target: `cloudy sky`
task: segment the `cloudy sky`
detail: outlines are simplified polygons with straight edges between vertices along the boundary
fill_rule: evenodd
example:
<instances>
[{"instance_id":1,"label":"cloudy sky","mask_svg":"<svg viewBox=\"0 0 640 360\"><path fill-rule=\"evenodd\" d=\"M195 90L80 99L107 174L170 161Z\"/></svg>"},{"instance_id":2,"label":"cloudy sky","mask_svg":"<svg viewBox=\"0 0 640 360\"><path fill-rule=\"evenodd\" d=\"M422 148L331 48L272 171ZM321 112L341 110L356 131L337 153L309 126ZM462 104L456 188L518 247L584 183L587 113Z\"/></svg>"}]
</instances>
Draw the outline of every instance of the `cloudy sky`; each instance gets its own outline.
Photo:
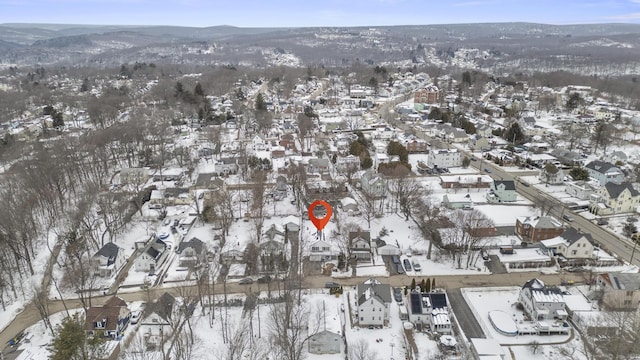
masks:
<instances>
[{"instance_id":1,"label":"cloudy sky","mask_svg":"<svg viewBox=\"0 0 640 360\"><path fill-rule=\"evenodd\" d=\"M616 22L640 23L640 0L319 0L111 0L0 0L0 23L47 23L137 25L176 25L201 27L219 25L229 25L247 27L348 26L365 26L494 22L508 22L517 21L562 24Z\"/></svg>"}]
</instances>

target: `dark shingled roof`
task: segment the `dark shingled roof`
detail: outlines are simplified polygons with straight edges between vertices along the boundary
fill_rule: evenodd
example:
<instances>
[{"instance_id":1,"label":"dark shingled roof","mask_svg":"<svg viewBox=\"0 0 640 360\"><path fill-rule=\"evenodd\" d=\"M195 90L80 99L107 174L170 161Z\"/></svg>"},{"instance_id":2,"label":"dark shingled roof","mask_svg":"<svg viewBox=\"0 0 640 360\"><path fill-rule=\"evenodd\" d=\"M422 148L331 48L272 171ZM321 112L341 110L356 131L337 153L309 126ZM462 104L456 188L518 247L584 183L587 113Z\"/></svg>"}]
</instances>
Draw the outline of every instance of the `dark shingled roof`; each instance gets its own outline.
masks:
<instances>
[{"instance_id":1,"label":"dark shingled roof","mask_svg":"<svg viewBox=\"0 0 640 360\"><path fill-rule=\"evenodd\" d=\"M515 190L515 182L511 180L494 180L494 183L496 190L500 184L504 184L505 188L505 190Z\"/></svg>"},{"instance_id":2,"label":"dark shingled roof","mask_svg":"<svg viewBox=\"0 0 640 360\"><path fill-rule=\"evenodd\" d=\"M580 232L574 228L568 228L562 233L561 237L571 244L572 244L580 239L584 237L591 243L594 244L594 240L591 234L584 233Z\"/></svg>"},{"instance_id":3,"label":"dark shingled roof","mask_svg":"<svg viewBox=\"0 0 640 360\"><path fill-rule=\"evenodd\" d=\"M613 164L599 160L594 160L585 165L585 167L604 174L605 173L610 169L613 168L617 168Z\"/></svg>"},{"instance_id":4,"label":"dark shingled roof","mask_svg":"<svg viewBox=\"0 0 640 360\"><path fill-rule=\"evenodd\" d=\"M184 241L180 243L178 249L177 253L182 253L183 250L190 247L194 249L197 254L201 254L203 246L203 242L199 239L195 237L193 237L187 242Z\"/></svg>"},{"instance_id":5,"label":"dark shingled roof","mask_svg":"<svg viewBox=\"0 0 640 360\"><path fill-rule=\"evenodd\" d=\"M166 291L159 299L147 307L145 312L146 314L145 319L149 314L155 313L168 322L170 320L172 311L173 311L173 306L175 302L175 298Z\"/></svg>"},{"instance_id":6,"label":"dark shingled roof","mask_svg":"<svg viewBox=\"0 0 640 360\"><path fill-rule=\"evenodd\" d=\"M617 199L620 195L625 189L629 189L630 192L632 196L636 196L640 193L634 189L630 183L614 184L616 183L613 183L609 182L605 184L605 187L611 199Z\"/></svg>"}]
</instances>

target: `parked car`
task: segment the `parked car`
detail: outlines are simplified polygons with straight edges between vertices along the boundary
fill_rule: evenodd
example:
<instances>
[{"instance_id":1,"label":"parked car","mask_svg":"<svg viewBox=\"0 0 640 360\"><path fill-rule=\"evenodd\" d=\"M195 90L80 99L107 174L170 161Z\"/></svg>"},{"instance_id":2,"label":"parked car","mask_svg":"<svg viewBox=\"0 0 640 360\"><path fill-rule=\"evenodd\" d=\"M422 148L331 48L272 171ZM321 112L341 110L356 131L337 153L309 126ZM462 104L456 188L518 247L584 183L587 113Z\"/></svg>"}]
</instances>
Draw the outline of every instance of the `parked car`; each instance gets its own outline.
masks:
<instances>
[{"instance_id":1,"label":"parked car","mask_svg":"<svg viewBox=\"0 0 640 360\"><path fill-rule=\"evenodd\" d=\"M142 312L141 310L136 310L131 312L130 323L133 325L137 324L141 316Z\"/></svg>"},{"instance_id":2,"label":"parked car","mask_svg":"<svg viewBox=\"0 0 640 360\"><path fill-rule=\"evenodd\" d=\"M411 263L408 259L404 259L403 262L404 267L406 271L411 271L412 269Z\"/></svg>"},{"instance_id":3,"label":"parked car","mask_svg":"<svg viewBox=\"0 0 640 360\"><path fill-rule=\"evenodd\" d=\"M398 274L404 274L405 272L403 267L402 264L396 264L396 269Z\"/></svg>"},{"instance_id":4,"label":"parked car","mask_svg":"<svg viewBox=\"0 0 640 360\"><path fill-rule=\"evenodd\" d=\"M266 283L270 283L272 279L271 278L271 277L267 275L259 278L258 278L257 282L265 284Z\"/></svg>"},{"instance_id":5,"label":"parked car","mask_svg":"<svg viewBox=\"0 0 640 360\"><path fill-rule=\"evenodd\" d=\"M340 287L340 284L339 284L335 282L326 282L325 284L325 288L333 288Z\"/></svg>"},{"instance_id":6,"label":"parked car","mask_svg":"<svg viewBox=\"0 0 640 360\"><path fill-rule=\"evenodd\" d=\"M489 168L485 168L484 171L487 173L491 173L491 170Z\"/></svg>"},{"instance_id":7,"label":"parked car","mask_svg":"<svg viewBox=\"0 0 640 360\"><path fill-rule=\"evenodd\" d=\"M413 263L412 261L412 264L414 271L419 272L421 271L421 265L418 263L414 261Z\"/></svg>"},{"instance_id":8,"label":"parked car","mask_svg":"<svg viewBox=\"0 0 640 360\"><path fill-rule=\"evenodd\" d=\"M572 222L574 220L573 217L567 214L565 214L561 217L564 217L562 218L568 222Z\"/></svg>"},{"instance_id":9,"label":"parked car","mask_svg":"<svg viewBox=\"0 0 640 360\"><path fill-rule=\"evenodd\" d=\"M396 302L401 303L403 299L402 296L402 292L401 288L394 287L393 289L393 293L394 299Z\"/></svg>"},{"instance_id":10,"label":"parked car","mask_svg":"<svg viewBox=\"0 0 640 360\"><path fill-rule=\"evenodd\" d=\"M240 284L242 285L251 284L253 283L253 279L251 278L244 278L240 280L239 283Z\"/></svg>"},{"instance_id":11,"label":"parked car","mask_svg":"<svg viewBox=\"0 0 640 360\"><path fill-rule=\"evenodd\" d=\"M397 255L392 255L391 259L394 264L399 264L400 262L400 257Z\"/></svg>"}]
</instances>

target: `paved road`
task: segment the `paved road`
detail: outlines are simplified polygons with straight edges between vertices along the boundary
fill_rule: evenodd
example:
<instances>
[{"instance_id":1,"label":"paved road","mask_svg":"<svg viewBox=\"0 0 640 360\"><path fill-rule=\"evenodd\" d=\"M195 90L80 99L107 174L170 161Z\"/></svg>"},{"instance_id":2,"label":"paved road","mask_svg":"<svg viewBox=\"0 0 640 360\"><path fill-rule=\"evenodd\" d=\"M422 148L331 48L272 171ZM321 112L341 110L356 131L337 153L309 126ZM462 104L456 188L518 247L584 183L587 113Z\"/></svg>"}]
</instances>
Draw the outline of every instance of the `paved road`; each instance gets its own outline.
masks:
<instances>
[{"instance_id":1,"label":"paved road","mask_svg":"<svg viewBox=\"0 0 640 360\"><path fill-rule=\"evenodd\" d=\"M461 289L451 289L447 294L452 309L455 315L461 330L468 339L475 338L486 338L485 334L474 315L469 306L466 302L461 292Z\"/></svg>"},{"instance_id":2,"label":"paved road","mask_svg":"<svg viewBox=\"0 0 640 360\"><path fill-rule=\"evenodd\" d=\"M430 276L426 273L416 278L436 278L436 287L452 290L468 287L499 286L518 286L523 284L531 278L536 277L549 284L559 284L563 280L573 280L577 282L584 280L578 275L540 274L538 271L488 275L452 275ZM41 320L37 309L32 305L28 305L0 334L0 344L6 344L14 335ZM140 290L117 294L127 302L138 301L152 301L158 298L166 291L178 296L188 291L196 292L195 286L164 288L154 288L147 290ZM362 277L357 278L337 279L324 276L311 276L303 279L303 288L324 288L324 284L328 281L335 281L345 286L353 286L366 279ZM79 300L73 299L64 301L58 300L51 300L48 306L50 313L64 311L64 303L69 309L78 308L82 306ZM395 275L381 280L393 286L409 285L414 277L403 275ZM227 283L227 293L245 293L249 291L249 286L235 283ZM101 296L92 298L93 305L101 306L110 296ZM267 291L268 285L255 283L251 285L252 291ZM215 284L214 293L219 294L223 292L222 284ZM271 283L270 286L272 291L277 289L278 284Z\"/></svg>"},{"instance_id":3,"label":"paved road","mask_svg":"<svg viewBox=\"0 0 640 360\"><path fill-rule=\"evenodd\" d=\"M518 193L532 202L541 197L547 198L555 205L551 210L550 214L565 222L569 226L573 227L583 232L591 234L596 241L607 251L623 258L624 260L629 261L633 247L633 243L629 240L612 233L606 229L589 220L584 218L578 214L573 213L569 210L565 208L564 204L533 186L525 186L517 181L516 177L527 174L527 172L519 173L513 173L507 172L490 161L477 159L470 164L479 169L490 168L492 177L499 179L516 181L516 190ZM574 220L571 222L567 222L563 219L563 215L570 213ZM640 266L640 256L633 258L633 265ZM529 170L528 175L532 174Z\"/></svg>"}]
</instances>

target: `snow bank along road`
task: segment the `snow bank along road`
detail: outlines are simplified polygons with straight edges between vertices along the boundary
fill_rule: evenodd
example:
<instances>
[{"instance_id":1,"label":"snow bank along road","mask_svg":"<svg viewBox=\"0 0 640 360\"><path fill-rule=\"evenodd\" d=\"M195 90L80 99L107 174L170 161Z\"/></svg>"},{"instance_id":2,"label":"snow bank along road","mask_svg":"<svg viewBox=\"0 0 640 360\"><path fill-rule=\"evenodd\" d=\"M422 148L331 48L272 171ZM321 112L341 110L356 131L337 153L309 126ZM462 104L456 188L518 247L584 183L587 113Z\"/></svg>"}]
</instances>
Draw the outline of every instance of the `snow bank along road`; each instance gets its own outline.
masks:
<instances>
[{"instance_id":1,"label":"snow bank along road","mask_svg":"<svg viewBox=\"0 0 640 360\"><path fill-rule=\"evenodd\" d=\"M549 284L560 284L562 280L573 280L577 283L585 280L577 274L542 274L536 271L531 272L520 272L503 274L461 275L452 275L430 276L426 274L420 277L414 277L418 280L424 278L436 278L436 287L447 289L459 289L465 287L520 286L532 278L536 277ZM41 320L39 313L33 303L29 303L25 308L0 334L0 344L5 345L14 335ZM147 290L117 294L127 302L155 300L165 292L169 292L176 296L180 296L180 292L184 293L184 289L159 287ZM353 286L365 280L365 277L354 277L342 279L331 278L326 276L308 276L303 281L303 288L324 288L326 281L334 281L344 286ZM50 314L65 310L65 305L70 309L79 308L83 305L76 299L65 300L65 304L60 300L49 300L48 309ZM405 275L395 275L387 278L378 278L383 282L395 286L409 286L413 277ZM249 291L249 286L235 283L227 283L227 293L245 293ZM111 296L100 296L92 299L92 305L100 306ZM255 283L250 286L253 291L267 291L267 284L259 284ZM223 291L222 284L216 284L214 292L220 295ZM272 292L277 289L276 283L270 284Z\"/></svg>"}]
</instances>

